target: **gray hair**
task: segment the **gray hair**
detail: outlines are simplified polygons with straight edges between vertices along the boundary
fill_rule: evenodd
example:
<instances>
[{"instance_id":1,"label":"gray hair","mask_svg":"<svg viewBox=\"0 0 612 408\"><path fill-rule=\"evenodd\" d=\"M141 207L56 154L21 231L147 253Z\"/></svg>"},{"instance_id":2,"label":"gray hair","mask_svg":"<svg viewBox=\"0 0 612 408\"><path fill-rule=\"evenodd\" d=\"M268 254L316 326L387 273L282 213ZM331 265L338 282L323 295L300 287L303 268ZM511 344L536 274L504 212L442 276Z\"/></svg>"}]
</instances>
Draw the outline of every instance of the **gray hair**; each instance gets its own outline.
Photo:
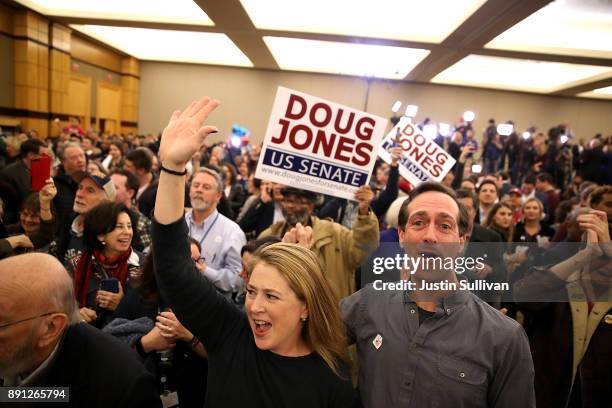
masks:
<instances>
[{"instance_id":1,"label":"gray hair","mask_svg":"<svg viewBox=\"0 0 612 408\"><path fill-rule=\"evenodd\" d=\"M83 151L82 147L78 143L72 142L67 142L62 148L58 150L58 156L61 162L64 162L65 158L65 150L69 148L75 148L75 147L80 149Z\"/></svg>"},{"instance_id":2,"label":"gray hair","mask_svg":"<svg viewBox=\"0 0 612 408\"><path fill-rule=\"evenodd\" d=\"M81 322L81 318L79 313L79 309L77 304L73 284L67 272L66 275L66 279L64 279L50 283L51 286L49 296L49 301L55 310L65 313L68 317L68 325L73 325Z\"/></svg>"},{"instance_id":3,"label":"gray hair","mask_svg":"<svg viewBox=\"0 0 612 408\"><path fill-rule=\"evenodd\" d=\"M217 189L219 193L223 193L223 191L224 185L221 177L219 173L216 171L207 167L201 167L192 175L192 180L196 175L201 173L210 175L214 178L217 185Z\"/></svg>"}]
</instances>

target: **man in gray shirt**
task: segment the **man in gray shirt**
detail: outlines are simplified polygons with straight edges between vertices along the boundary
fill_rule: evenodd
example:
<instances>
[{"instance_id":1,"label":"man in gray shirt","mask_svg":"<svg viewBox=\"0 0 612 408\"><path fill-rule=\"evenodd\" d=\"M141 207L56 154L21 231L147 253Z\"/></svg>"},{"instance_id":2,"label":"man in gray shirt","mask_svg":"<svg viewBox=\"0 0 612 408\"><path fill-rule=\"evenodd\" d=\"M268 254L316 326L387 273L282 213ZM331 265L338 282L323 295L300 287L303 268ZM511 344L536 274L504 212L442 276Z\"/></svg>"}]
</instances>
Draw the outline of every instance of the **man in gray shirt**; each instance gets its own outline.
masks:
<instances>
[{"instance_id":1,"label":"man in gray shirt","mask_svg":"<svg viewBox=\"0 0 612 408\"><path fill-rule=\"evenodd\" d=\"M527 338L521 326L484 302L467 290L438 289L434 290L419 290L425 284L445 282L459 286L454 270L429 270L419 269L411 272L409 280L415 286L410 290L380 290L380 286L370 285L343 300L341 304L342 312L350 340L356 344L359 358L359 387L364 407L416 407L462 408L493 407L497 408L535 407L534 380L534 369ZM410 193L405 227L399 231L400 240L408 256L430 258L459 256L468 226L467 211L457 200L453 191L438 183L427 182L421 184Z\"/></svg>"}]
</instances>

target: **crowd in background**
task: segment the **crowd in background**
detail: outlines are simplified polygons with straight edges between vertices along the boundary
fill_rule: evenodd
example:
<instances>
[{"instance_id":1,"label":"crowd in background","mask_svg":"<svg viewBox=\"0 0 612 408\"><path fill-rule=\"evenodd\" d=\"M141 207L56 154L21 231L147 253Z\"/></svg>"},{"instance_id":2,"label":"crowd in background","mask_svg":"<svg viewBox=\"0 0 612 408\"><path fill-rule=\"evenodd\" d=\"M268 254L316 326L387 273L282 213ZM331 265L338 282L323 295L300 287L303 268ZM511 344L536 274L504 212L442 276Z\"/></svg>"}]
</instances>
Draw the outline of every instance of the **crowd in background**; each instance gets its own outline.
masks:
<instances>
[{"instance_id":1,"label":"crowd in background","mask_svg":"<svg viewBox=\"0 0 612 408\"><path fill-rule=\"evenodd\" d=\"M82 129L76 120L55 138L41 139L35 130L0 136L0 259L32 251L50 253L64 265L72 278L81 320L126 342L157 380L160 394L177 391L181 407L203 406L206 390L207 352L198 339L175 316L157 285L154 270L151 231L160 171L158 135L114 135ZM399 175L397 151L389 163L377 161L369 185L361 187L353 201L330 197L254 177L262 146L243 137L239 143L224 142L203 145L190 161L184 179L186 222L189 229L191 257L198 270L238 309L244 307L245 288L250 258L259 248L293 236L293 243L300 240L298 225L313 229L312 252L320 259L337 298L348 297L361 287L360 263L365 259L360 244L397 241L407 221L402 217L403 205L413 187ZM439 135L436 140L457 162L441 183L454 190L470 215L468 238L472 242L497 242L503 244L500 265L475 272L475 276L497 282L520 283L535 265L534 257L522 251L521 243L536 244L553 250L555 243L582 242L586 230L578 218L590 208L607 214L608 230L612 221L612 135L575 135L563 124L542 132L534 129L524 134L499 135L493 119L478 138L470 123L459 123L447 138ZM612 382L612 304L599 311L599 327L591 330L577 370L572 358L576 344L572 342L572 313L560 303L547 306L521 303L506 297L486 301L523 325L529 339L535 367L537 406L559 407L568 399L576 407L597 407ZM52 176L39 192L32 192L31 161L43 155L52 156ZM568 252L557 259L561 262L574 254Z\"/></svg>"}]
</instances>

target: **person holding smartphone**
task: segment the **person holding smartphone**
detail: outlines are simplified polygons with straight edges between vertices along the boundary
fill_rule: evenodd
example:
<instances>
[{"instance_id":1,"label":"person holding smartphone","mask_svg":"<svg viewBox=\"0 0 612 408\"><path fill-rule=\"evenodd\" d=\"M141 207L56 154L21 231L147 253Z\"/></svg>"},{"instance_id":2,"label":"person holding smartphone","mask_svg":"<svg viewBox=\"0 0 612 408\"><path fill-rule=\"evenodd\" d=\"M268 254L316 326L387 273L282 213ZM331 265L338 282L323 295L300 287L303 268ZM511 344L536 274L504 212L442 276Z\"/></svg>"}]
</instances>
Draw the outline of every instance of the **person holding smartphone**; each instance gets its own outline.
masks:
<instances>
[{"instance_id":1,"label":"person holding smartphone","mask_svg":"<svg viewBox=\"0 0 612 408\"><path fill-rule=\"evenodd\" d=\"M83 235L86 249L68 261L67 269L74 279L75 294L79 305L82 321L102 327L112 319L114 310L118 307L123 298L129 282L133 277L140 275L140 261L139 256L131 247L134 236L134 231L132 227L136 221L135 215L123 204L106 202L95 207L85 215Z\"/></svg>"},{"instance_id":2,"label":"person holding smartphone","mask_svg":"<svg viewBox=\"0 0 612 408\"><path fill-rule=\"evenodd\" d=\"M215 127L200 125L220 103L205 97L189 105L183 112L175 111L163 133L160 146L161 172L152 228L153 250L158 285L177 318L202 342L209 355L209 373L205 407L355 407L356 395L344 366L347 343L336 296L325 279L318 259L311 251L296 244L281 243L270 245L255 254L249 276L244 313L215 290L211 282L199 273L190 257L190 250L187 238L188 229L183 215L184 173L186 164L208 135L217 131Z\"/></svg>"},{"instance_id":3,"label":"person holding smartphone","mask_svg":"<svg viewBox=\"0 0 612 408\"><path fill-rule=\"evenodd\" d=\"M0 240L0 259L23 252L44 247L50 243L54 237L55 219L51 210L51 203L57 192L53 179L48 178L43 188L37 193L31 193L23 202L20 207L19 218L19 223L5 227L9 237Z\"/></svg>"}]
</instances>

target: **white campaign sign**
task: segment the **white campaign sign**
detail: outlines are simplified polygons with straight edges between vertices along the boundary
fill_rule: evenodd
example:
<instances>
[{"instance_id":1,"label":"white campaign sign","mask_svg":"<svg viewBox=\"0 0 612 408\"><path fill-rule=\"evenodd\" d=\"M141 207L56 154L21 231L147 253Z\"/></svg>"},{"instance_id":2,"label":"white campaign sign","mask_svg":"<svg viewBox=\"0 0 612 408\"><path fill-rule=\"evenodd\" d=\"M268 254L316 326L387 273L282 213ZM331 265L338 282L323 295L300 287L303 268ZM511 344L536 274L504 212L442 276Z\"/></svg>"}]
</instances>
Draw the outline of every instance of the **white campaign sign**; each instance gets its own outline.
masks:
<instances>
[{"instance_id":1,"label":"white campaign sign","mask_svg":"<svg viewBox=\"0 0 612 408\"><path fill-rule=\"evenodd\" d=\"M409 118L403 117L398 123L385 137L379 148L378 156L386 162L390 164L391 160L389 149L394 146L400 146L403 150L403 154L400 160L399 172L409 183L415 186L425 181L436 181L440 182L455 164L455 160L443 148L439 146L432 140L427 139L421 132L417 126L411 123Z\"/></svg>"},{"instance_id":2,"label":"white campaign sign","mask_svg":"<svg viewBox=\"0 0 612 408\"><path fill-rule=\"evenodd\" d=\"M387 120L377 116L306 94L279 86L277 92L256 171L255 177L302 189L347 199L354 199L354 193L361 186L368 184L375 163L378 147L385 131Z\"/></svg>"}]
</instances>

